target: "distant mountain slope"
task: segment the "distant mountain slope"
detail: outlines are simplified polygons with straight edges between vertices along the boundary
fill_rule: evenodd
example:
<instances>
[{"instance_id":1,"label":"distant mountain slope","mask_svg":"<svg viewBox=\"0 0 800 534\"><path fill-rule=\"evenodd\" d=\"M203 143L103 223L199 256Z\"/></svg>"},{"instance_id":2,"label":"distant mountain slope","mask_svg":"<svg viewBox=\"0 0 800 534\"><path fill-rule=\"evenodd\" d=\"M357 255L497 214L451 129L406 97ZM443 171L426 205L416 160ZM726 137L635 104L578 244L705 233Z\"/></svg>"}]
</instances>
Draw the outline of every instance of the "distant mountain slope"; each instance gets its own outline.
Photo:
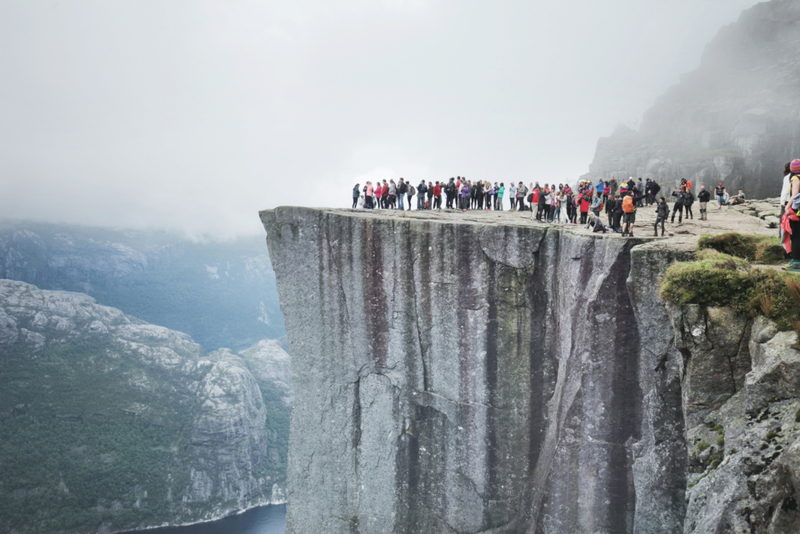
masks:
<instances>
[{"instance_id":1,"label":"distant mountain slope","mask_svg":"<svg viewBox=\"0 0 800 534\"><path fill-rule=\"evenodd\" d=\"M669 89L644 116L639 132L622 127L609 137L599 140L594 161L586 178L651 177L671 188L682 177L707 186L722 182L731 190L742 189L752 197L778 197L784 163L800 156L800 2L793 0L771 0L757 5L743 12L738 21L723 28L707 46L698 69L682 77L680 83Z\"/></svg>"},{"instance_id":2,"label":"distant mountain slope","mask_svg":"<svg viewBox=\"0 0 800 534\"><path fill-rule=\"evenodd\" d=\"M219 517L248 507L283 500L287 448L289 403L291 399L288 355L273 341L261 342L238 355L226 349L208 354L185 334L142 322L113 308L101 306L85 294L45 291L21 282L0 279L0 533L110 532L169 523L193 522Z\"/></svg>"},{"instance_id":3,"label":"distant mountain slope","mask_svg":"<svg viewBox=\"0 0 800 534\"><path fill-rule=\"evenodd\" d=\"M23 281L44 289L76 291L89 294L103 304L119 308L126 313L149 322L187 333L208 350L224 347L243 348L265 338L282 338L285 331L272 269L263 237L242 238L227 242L194 242L179 235L153 231L128 231L39 223L0 221L0 277Z\"/></svg>"}]
</instances>

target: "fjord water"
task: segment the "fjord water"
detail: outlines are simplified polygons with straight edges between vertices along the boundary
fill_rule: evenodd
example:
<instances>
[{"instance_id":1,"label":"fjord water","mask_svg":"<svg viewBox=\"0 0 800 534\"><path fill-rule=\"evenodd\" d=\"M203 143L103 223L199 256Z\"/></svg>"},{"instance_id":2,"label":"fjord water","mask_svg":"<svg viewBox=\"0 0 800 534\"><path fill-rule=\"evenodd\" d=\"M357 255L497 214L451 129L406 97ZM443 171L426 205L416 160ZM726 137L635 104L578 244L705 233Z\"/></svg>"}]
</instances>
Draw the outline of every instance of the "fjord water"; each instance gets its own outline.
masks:
<instances>
[{"instance_id":1,"label":"fjord water","mask_svg":"<svg viewBox=\"0 0 800 534\"><path fill-rule=\"evenodd\" d=\"M286 505L271 505L252 509L240 514L228 517L215 521L180 527L167 527L141 531L134 531L126 534L284 534L286 511Z\"/></svg>"}]
</instances>

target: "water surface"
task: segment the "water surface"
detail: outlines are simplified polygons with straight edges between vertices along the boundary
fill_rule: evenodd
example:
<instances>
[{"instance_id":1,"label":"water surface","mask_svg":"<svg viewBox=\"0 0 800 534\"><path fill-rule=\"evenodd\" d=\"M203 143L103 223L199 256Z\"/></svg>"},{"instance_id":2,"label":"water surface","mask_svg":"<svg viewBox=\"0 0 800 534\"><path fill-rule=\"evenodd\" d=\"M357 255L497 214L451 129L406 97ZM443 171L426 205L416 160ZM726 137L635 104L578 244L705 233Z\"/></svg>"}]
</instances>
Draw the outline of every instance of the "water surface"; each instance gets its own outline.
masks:
<instances>
[{"instance_id":1,"label":"water surface","mask_svg":"<svg viewBox=\"0 0 800 534\"><path fill-rule=\"evenodd\" d=\"M216 521L180 527L165 527L124 534L284 534L286 511L286 505L271 505L252 509L244 513L224 518Z\"/></svg>"}]
</instances>

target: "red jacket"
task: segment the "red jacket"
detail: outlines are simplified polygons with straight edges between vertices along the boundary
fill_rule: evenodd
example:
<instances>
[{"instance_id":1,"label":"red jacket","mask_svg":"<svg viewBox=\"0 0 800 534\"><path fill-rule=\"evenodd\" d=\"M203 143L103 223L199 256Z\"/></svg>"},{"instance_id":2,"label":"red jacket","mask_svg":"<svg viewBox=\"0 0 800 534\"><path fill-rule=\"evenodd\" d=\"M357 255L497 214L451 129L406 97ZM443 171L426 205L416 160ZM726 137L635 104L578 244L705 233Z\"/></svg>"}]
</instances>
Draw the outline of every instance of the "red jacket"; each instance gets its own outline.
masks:
<instances>
[{"instance_id":1,"label":"red jacket","mask_svg":"<svg viewBox=\"0 0 800 534\"><path fill-rule=\"evenodd\" d=\"M433 188L433 194L436 198L437 197L441 195L441 186L437 184Z\"/></svg>"},{"instance_id":2,"label":"red jacket","mask_svg":"<svg viewBox=\"0 0 800 534\"><path fill-rule=\"evenodd\" d=\"M590 203L586 196L587 195L581 195L579 199L580 212L584 213L589 211Z\"/></svg>"},{"instance_id":3,"label":"red jacket","mask_svg":"<svg viewBox=\"0 0 800 534\"><path fill-rule=\"evenodd\" d=\"M538 189L534 189L532 193L532 198L531 203L534 204L538 204L538 203L540 192Z\"/></svg>"}]
</instances>

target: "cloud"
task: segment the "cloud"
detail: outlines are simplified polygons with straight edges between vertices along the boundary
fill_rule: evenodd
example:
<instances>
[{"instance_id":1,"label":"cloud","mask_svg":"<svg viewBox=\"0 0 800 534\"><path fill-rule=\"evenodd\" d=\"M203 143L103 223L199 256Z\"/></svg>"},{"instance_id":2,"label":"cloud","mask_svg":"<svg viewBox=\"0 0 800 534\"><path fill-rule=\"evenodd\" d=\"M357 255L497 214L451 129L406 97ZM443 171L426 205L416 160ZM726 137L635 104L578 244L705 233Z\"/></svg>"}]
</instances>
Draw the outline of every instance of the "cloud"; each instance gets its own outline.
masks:
<instances>
[{"instance_id":1,"label":"cloud","mask_svg":"<svg viewBox=\"0 0 800 534\"><path fill-rule=\"evenodd\" d=\"M57 2L32 1L0 3L0 156L0 214L9 217L121 226L167 226L220 235L261 232L256 211L283 204L347 207L354 183L385 176L435 180L457 175L493 180L566 181L586 172L598 137L609 134L618 122L635 122L649 104L684 72L697 66L705 42L756 0L676 0L600 2L584 0L560 3L396 0L265 2L250 0L219 1Z\"/></svg>"}]
</instances>

